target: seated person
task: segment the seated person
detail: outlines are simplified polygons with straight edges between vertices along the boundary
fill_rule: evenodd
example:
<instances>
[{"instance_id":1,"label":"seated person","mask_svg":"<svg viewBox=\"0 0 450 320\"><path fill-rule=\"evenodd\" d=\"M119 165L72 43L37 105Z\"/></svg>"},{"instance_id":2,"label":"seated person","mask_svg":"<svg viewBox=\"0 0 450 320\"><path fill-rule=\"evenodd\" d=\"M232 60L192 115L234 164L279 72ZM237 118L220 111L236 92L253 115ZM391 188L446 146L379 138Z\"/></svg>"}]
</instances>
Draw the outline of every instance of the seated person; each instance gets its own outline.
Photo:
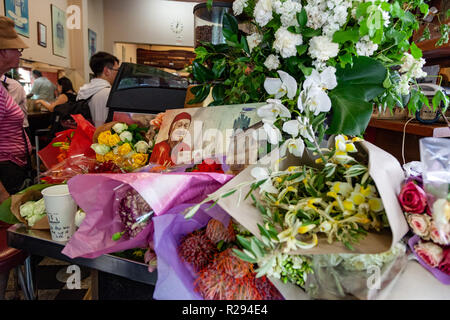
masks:
<instances>
[{"instance_id":1,"label":"seated person","mask_svg":"<svg viewBox=\"0 0 450 320\"><path fill-rule=\"evenodd\" d=\"M40 99L36 101L36 103L40 103L42 105L51 112L53 112L56 106L64 104L68 102L75 102L76 100L77 95L73 88L72 82L68 78L64 77L60 78L57 82L58 83L57 88L59 95L57 99L53 103L49 103L46 101Z\"/></svg>"}]
</instances>

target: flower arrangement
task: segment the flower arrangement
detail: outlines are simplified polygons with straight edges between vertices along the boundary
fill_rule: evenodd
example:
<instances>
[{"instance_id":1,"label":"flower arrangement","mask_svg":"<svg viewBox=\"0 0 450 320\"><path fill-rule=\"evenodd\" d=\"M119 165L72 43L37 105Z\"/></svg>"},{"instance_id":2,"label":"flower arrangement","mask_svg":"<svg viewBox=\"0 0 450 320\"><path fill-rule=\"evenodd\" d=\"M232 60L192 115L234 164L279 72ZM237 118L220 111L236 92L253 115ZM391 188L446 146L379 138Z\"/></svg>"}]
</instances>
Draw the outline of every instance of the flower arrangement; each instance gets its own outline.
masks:
<instances>
[{"instance_id":1,"label":"flower arrangement","mask_svg":"<svg viewBox=\"0 0 450 320\"><path fill-rule=\"evenodd\" d=\"M147 142L144 137L148 129L138 127L136 124L128 125L124 123L117 123L112 126L112 129L101 132L98 136L98 142L91 145L91 148L95 151L97 161L101 163L110 162L123 169L130 171L143 167L147 164L153 145L153 141Z\"/></svg>"},{"instance_id":2,"label":"flower arrangement","mask_svg":"<svg viewBox=\"0 0 450 320\"><path fill-rule=\"evenodd\" d=\"M428 100L417 85L416 80L427 75L422 70L425 61L422 57L422 51L410 39L419 26L419 19L428 14L430 7L422 0L409 1L403 0L372 0L368 1L352 0L238 0L233 3L234 14L243 22L249 22L252 26L251 34L245 34L239 27L238 21L233 15L224 15L223 32L227 44L214 45L206 43L196 49L196 56L192 68L192 76L198 85L191 90L196 96L190 103L202 102L212 92L213 101L210 105L236 104L268 101L270 111L285 106L298 121L307 126L316 121L320 122L322 114L330 118L323 130L330 134L361 135L367 126L375 105L382 109L398 107L407 108L412 115L424 105L430 106ZM292 120L287 113L280 114L275 112L273 116L264 119L267 132L283 140L280 133L286 120ZM437 108L443 101L446 109L450 99L440 90L433 100L433 107Z\"/></svg>"},{"instance_id":3,"label":"flower arrangement","mask_svg":"<svg viewBox=\"0 0 450 320\"><path fill-rule=\"evenodd\" d=\"M208 223L206 227L195 231L183 237L178 247L178 253L181 259L192 266L197 276L194 284L196 290L205 300L280 300L283 298L278 291L266 277L257 277L253 270L253 264L240 259L232 251L236 237L232 221L226 228L219 220L211 219Z\"/></svg>"},{"instance_id":4,"label":"flower arrangement","mask_svg":"<svg viewBox=\"0 0 450 320\"><path fill-rule=\"evenodd\" d=\"M450 224L447 223L450 221L450 202L446 199L439 199L434 202L431 209L427 198L427 194L424 189L421 176L417 177L410 177L404 184L399 195L399 201L405 214L405 216L412 232L420 238L413 246L416 255L427 265L432 268L437 268L449 276L450 264L449 250L450 240ZM438 228L436 221L444 221L443 228Z\"/></svg>"}]
</instances>

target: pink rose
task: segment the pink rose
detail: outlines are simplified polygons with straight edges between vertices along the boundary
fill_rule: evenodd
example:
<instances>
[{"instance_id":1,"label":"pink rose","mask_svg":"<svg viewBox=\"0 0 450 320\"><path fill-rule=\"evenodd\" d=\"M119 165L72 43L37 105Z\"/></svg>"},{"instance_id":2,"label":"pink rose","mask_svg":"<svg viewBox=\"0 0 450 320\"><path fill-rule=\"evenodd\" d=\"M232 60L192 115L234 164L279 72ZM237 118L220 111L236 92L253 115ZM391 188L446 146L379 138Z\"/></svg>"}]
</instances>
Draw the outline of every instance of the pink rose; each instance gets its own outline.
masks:
<instances>
[{"instance_id":1,"label":"pink rose","mask_svg":"<svg viewBox=\"0 0 450 320\"><path fill-rule=\"evenodd\" d=\"M406 212L411 213L420 214L424 213L427 205L426 194L423 189L418 186L412 180L405 185L403 187L399 195L399 200L402 207Z\"/></svg>"},{"instance_id":2,"label":"pink rose","mask_svg":"<svg viewBox=\"0 0 450 320\"><path fill-rule=\"evenodd\" d=\"M444 257L440 264L439 265L439 270L443 272L448 275L450 275L450 248L448 248L444 250Z\"/></svg>"},{"instance_id":3,"label":"pink rose","mask_svg":"<svg viewBox=\"0 0 450 320\"><path fill-rule=\"evenodd\" d=\"M426 240L429 240L430 233L431 219L428 215L407 214L407 221L413 232L417 235Z\"/></svg>"},{"instance_id":4,"label":"pink rose","mask_svg":"<svg viewBox=\"0 0 450 320\"><path fill-rule=\"evenodd\" d=\"M419 243L414 246L414 251L415 249L416 253L425 263L434 268L439 266L444 257L443 254L443 249L439 246L431 242L424 242L420 241Z\"/></svg>"},{"instance_id":5,"label":"pink rose","mask_svg":"<svg viewBox=\"0 0 450 320\"><path fill-rule=\"evenodd\" d=\"M430 227L430 236L432 241L438 244L443 245L449 245L450 243L450 225L448 224L447 224L440 228L437 227L435 222L433 220Z\"/></svg>"}]
</instances>

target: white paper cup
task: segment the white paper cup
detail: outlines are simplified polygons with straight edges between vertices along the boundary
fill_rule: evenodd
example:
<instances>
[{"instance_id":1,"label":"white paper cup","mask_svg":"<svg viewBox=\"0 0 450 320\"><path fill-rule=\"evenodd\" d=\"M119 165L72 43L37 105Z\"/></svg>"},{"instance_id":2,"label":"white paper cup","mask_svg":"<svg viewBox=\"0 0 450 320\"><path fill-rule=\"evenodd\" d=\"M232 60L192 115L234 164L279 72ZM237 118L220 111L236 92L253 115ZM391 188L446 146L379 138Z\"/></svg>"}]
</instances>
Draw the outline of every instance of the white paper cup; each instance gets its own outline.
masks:
<instances>
[{"instance_id":1,"label":"white paper cup","mask_svg":"<svg viewBox=\"0 0 450 320\"><path fill-rule=\"evenodd\" d=\"M67 185L60 185L47 188L42 191L50 228L52 240L63 242L68 241L75 232L76 228L75 221L75 217L77 209L77 205L71 196Z\"/></svg>"}]
</instances>

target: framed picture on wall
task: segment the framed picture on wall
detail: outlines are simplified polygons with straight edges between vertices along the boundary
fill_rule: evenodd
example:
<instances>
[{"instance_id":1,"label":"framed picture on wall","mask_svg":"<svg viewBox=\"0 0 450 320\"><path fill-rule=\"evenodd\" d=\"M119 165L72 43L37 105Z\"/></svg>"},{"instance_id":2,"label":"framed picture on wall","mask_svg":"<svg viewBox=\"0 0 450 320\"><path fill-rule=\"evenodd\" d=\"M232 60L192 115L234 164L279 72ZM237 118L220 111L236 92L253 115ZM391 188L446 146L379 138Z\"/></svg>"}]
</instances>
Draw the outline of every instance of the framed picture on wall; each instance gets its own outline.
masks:
<instances>
[{"instance_id":1,"label":"framed picture on wall","mask_svg":"<svg viewBox=\"0 0 450 320\"><path fill-rule=\"evenodd\" d=\"M38 37L38 44L43 47L47 47L47 27L43 24L39 22L37 23Z\"/></svg>"},{"instance_id":2,"label":"framed picture on wall","mask_svg":"<svg viewBox=\"0 0 450 320\"><path fill-rule=\"evenodd\" d=\"M51 4L52 28L52 34L53 54L61 57L66 58L68 54L68 40L66 26L66 12Z\"/></svg>"},{"instance_id":3,"label":"framed picture on wall","mask_svg":"<svg viewBox=\"0 0 450 320\"><path fill-rule=\"evenodd\" d=\"M17 33L23 36L28 37L30 36L29 17L28 0L4 0L5 15L15 21L15 29Z\"/></svg>"},{"instance_id":4,"label":"framed picture on wall","mask_svg":"<svg viewBox=\"0 0 450 320\"><path fill-rule=\"evenodd\" d=\"M97 34L93 31L90 29L88 29L88 43L89 53L89 57L92 57L97 51Z\"/></svg>"}]
</instances>

